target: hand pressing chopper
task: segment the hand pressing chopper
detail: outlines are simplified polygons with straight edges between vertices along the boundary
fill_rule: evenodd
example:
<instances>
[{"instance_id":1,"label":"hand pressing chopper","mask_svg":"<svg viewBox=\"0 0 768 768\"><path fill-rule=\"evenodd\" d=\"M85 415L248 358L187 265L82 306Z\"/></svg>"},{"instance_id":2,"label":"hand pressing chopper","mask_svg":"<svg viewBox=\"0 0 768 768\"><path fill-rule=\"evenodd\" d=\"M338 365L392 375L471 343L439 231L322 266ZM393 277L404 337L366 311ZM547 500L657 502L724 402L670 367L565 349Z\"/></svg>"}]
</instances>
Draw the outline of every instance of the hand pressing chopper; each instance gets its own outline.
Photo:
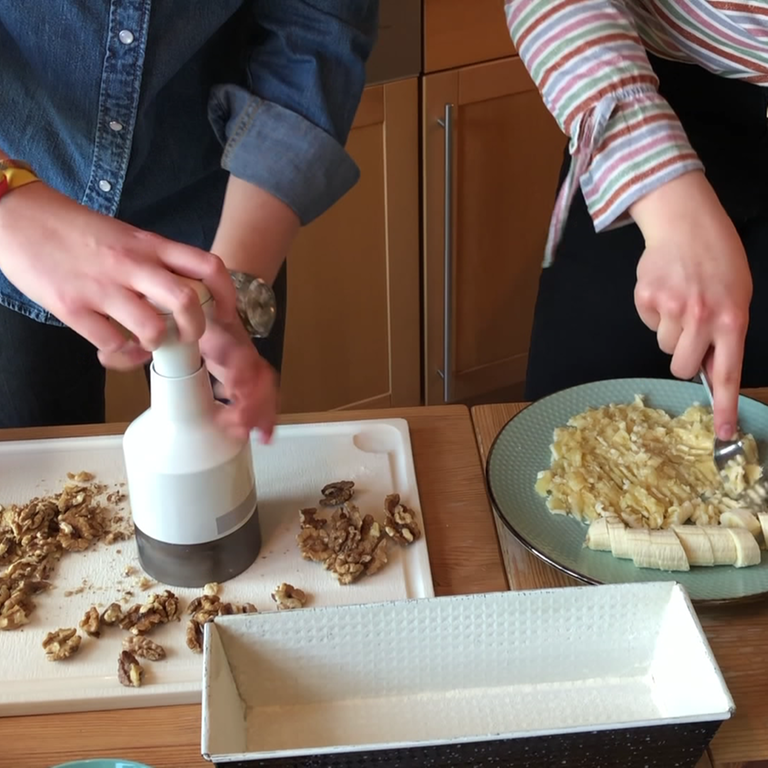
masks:
<instances>
[{"instance_id":1,"label":"hand pressing chopper","mask_svg":"<svg viewBox=\"0 0 768 768\"><path fill-rule=\"evenodd\" d=\"M221 429L215 420L217 409L227 407L215 401L208 371L202 361L198 342L181 343L170 312L157 308L166 317L169 331L165 342L153 352L150 374L151 407L134 420L124 434L123 447L129 496L140 563L145 572L159 582L176 587L196 587L233 578L248 568L259 554L261 539L253 461L249 439L237 440ZM188 280L196 290L206 317L213 311L213 298L202 282Z\"/></svg>"}]
</instances>

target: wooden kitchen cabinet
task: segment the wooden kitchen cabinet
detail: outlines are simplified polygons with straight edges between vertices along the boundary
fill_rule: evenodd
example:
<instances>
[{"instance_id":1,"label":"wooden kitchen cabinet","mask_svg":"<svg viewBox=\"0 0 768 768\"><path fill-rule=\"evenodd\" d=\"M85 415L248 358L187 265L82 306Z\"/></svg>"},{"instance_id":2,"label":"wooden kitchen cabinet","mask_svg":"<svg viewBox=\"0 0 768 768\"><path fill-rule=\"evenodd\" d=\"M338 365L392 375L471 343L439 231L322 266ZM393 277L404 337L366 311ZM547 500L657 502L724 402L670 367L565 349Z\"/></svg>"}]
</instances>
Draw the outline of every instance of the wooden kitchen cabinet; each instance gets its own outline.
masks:
<instances>
[{"instance_id":1,"label":"wooden kitchen cabinet","mask_svg":"<svg viewBox=\"0 0 768 768\"><path fill-rule=\"evenodd\" d=\"M544 249L566 139L543 104L535 86L517 56L424 77L423 92L424 375L425 399L428 405L445 402L444 373L447 361L450 401L465 400L524 382L533 312ZM453 147L445 153L449 138Z\"/></svg>"},{"instance_id":2,"label":"wooden kitchen cabinet","mask_svg":"<svg viewBox=\"0 0 768 768\"><path fill-rule=\"evenodd\" d=\"M438 71L456 68L511 56L516 53L506 25L504 5L504 0L424 0L423 11L423 72L427 74Z\"/></svg>"},{"instance_id":3,"label":"wooden kitchen cabinet","mask_svg":"<svg viewBox=\"0 0 768 768\"><path fill-rule=\"evenodd\" d=\"M409 79L366 88L346 147L361 169L361 180L339 203L301 232L289 257L289 289L285 353L281 388L282 412L318 411L354 407L418 406L421 396L420 352L419 223L419 115L418 78Z\"/></svg>"}]
</instances>

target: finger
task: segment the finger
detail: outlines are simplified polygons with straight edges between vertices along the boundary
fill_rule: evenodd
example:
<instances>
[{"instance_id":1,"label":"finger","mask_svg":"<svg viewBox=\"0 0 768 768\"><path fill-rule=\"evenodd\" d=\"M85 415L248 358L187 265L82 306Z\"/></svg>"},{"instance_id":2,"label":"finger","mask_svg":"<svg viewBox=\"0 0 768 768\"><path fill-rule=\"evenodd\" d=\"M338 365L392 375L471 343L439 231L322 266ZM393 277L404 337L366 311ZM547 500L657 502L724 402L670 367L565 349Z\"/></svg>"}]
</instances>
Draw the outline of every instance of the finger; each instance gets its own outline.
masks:
<instances>
[{"instance_id":1,"label":"finger","mask_svg":"<svg viewBox=\"0 0 768 768\"><path fill-rule=\"evenodd\" d=\"M123 332L105 316L89 310L75 313L64 319L68 326L100 350L108 352L114 352L120 349L126 344L127 340Z\"/></svg>"},{"instance_id":2,"label":"finger","mask_svg":"<svg viewBox=\"0 0 768 768\"><path fill-rule=\"evenodd\" d=\"M102 299L103 310L113 319L125 328L145 350L154 350L162 343L167 334L166 319L155 310L148 302L131 291L117 287Z\"/></svg>"},{"instance_id":3,"label":"finger","mask_svg":"<svg viewBox=\"0 0 768 768\"><path fill-rule=\"evenodd\" d=\"M206 321L201 305L199 295L195 288L177 275L158 266L144 263L137 268L131 276L129 283L133 289L167 312L171 313L181 341L190 342L198 340L204 332ZM165 320L161 318L163 337L166 332ZM153 311L154 316L158 317L158 311ZM148 302L142 302L150 309ZM136 330L130 329L138 336Z\"/></svg>"},{"instance_id":4,"label":"finger","mask_svg":"<svg viewBox=\"0 0 768 768\"><path fill-rule=\"evenodd\" d=\"M645 325L653 331L657 331L661 318L659 312L657 311L655 302L653 297L646 288L636 285L634 295L636 309L640 318Z\"/></svg>"},{"instance_id":5,"label":"finger","mask_svg":"<svg viewBox=\"0 0 768 768\"><path fill-rule=\"evenodd\" d=\"M217 316L222 320L236 317L236 293L232 280L226 267L219 257L209 252L168 241L160 254L163 263L176 273L202 281L210 291L216 306Z\"/></svg>"},{"instance_id":6,"label":"finger","mask_svg":"<svg viewBox=\"0 0 768 768\"><path fill-rule=\"evenodd\" d=\"M674 353L681 337L682 327L678 321L673 319L667 315L662 316L658 327L657 334L658 346L664 352L670 355Z\"/></svg>"},{"instance_id":7,"label":"finger","mask_svg":"<svg viewBox=\"0 0 768 768\"><path fill-rule=\"evenodd\" d=\"M729 440L733 438L736 432L738 420L738 403L744 348L744 334L735 334L722 337L715 341L712 369L712 383L714 403L714 416L715 432L720 439Z\"/></svg>"},{"instance_id":8,"label":"finger","mask_svg":"<svg viewBox=\"0 0 768 768\"><path fill-rule=\"evenodd\" d=\"M129 341L123 349L113 352L99 350L98 355L100 361L105 368L120 371L128 371L142 366L150 361L152 357L152 353L143 348L137 341Z\"/></svg>"},{"instance_id":9,"label":"finger","mask_svg":"<svg viewBox=\"0 0 768 768\"><path fill-rule=\"evenodd\" d=\"M690 324L684 327L675 346L670 367L672 374L678 378L685 380L694 378L702 366L711 344L711 334L699 325Z\"/></svg>"}]
</instances>

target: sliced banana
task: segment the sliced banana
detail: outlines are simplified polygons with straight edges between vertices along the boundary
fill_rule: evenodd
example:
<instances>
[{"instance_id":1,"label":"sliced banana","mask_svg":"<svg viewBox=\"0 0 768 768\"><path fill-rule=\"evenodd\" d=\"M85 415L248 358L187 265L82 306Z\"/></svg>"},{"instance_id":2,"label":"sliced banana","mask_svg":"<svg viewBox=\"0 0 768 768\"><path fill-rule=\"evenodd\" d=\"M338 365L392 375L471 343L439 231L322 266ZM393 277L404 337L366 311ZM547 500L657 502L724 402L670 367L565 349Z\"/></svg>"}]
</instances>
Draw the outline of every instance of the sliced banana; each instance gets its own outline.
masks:
<instances>
[{"instance_id":1,"label":"sliced banana","mask_svg":"<svg viewBox=\"0 0 768 768\"><path fill-rule=\"evenodd\" d=\"M761 526L764 542L768 546L768 513L764 512L758 512L758 520Z\"/></svg>"},{"instance_id":2,"label":"sliced banana","mask_svg":"<svg viewBox=\"0 0 768 768\"><path fill-rule=\"evenodd\" d=\"M714 558L713 549L706 531L703 527L692 525L682 525L680 526L672 526L671 530L677 537L685 553L687 560L691 566L714 566Z\"/></svg>"},{"instance_id":3,"label":"sliced banana","mask_svg":"<svg viewBox=\"0 0 768 768\"><path fill-rule=\"evenodd\" d=\"M734 565L738 568L751 566L759 564L761 560L761 554L760 549L755 538L749 531L744 528L727 528L727 530L733 538L737 552L737 556Z\"/></svg>"},{"instance_id":4,"label":"sliced banana","mask_svg":"<svg viewBox=\"0 0 768 768\"><path fill-rule=\"evenodd\" d=\"M723 511L720 517L720 525L731 528L742 528L748 530L752 536L756 537L760 535L762 528L759 520L754 513L747 509L736 509Z\"/></svg>"},{"instance_id":5,"label":"sliced banana","mask_svg":"<svg viewBox=\"0 0 768 768\"><path fill-rule=\"evenodd\" d=\"M689 571L692 564L678 536L674 531L665 529L649 532L653 543L653 552L656 562L655 567L663 571Z\"/></svg>"},{"instance_id":6,"label":"sliced banana","mask_svg":"<svg viewBox=\"0 0 768 768\"><path fill-rule=\"evenodd\" d=\"M706 532L713 552L714 565L734 565L737 559L737 551L735 539L730 535L729 531L734 530L745 530L743 529L732 529L722 526L702 526L701 528Z\"/></svg>"}]
</instances>

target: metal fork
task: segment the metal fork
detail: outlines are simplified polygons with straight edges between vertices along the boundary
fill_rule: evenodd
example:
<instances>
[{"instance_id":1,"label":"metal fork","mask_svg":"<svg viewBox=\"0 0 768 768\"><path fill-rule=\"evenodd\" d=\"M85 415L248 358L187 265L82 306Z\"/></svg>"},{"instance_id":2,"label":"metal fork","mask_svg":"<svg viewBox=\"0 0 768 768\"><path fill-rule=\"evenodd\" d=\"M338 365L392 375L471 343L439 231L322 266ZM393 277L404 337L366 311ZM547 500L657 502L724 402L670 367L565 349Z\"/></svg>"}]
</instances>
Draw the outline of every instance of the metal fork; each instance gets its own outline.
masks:
<instances>
[{"instance_id":1,"label":"metal fork","mask_svg":"<svg viewBox=\"0 0 768 768\"><path fill-rule=\"evenodd\" d=\"M715 435L713 453L714 463L720 474L724 476L728 463L741 456L746 463L745 447L742 433L737 423L736 439L730 440L723 440ZM752 487L747 489L742 497L748 497L751 507L762 509L768 496L768 486L764 477L755 483ZM714 401L711 383L703 365L698 374L714 410Z\"/></svg>"}]
</instances>

